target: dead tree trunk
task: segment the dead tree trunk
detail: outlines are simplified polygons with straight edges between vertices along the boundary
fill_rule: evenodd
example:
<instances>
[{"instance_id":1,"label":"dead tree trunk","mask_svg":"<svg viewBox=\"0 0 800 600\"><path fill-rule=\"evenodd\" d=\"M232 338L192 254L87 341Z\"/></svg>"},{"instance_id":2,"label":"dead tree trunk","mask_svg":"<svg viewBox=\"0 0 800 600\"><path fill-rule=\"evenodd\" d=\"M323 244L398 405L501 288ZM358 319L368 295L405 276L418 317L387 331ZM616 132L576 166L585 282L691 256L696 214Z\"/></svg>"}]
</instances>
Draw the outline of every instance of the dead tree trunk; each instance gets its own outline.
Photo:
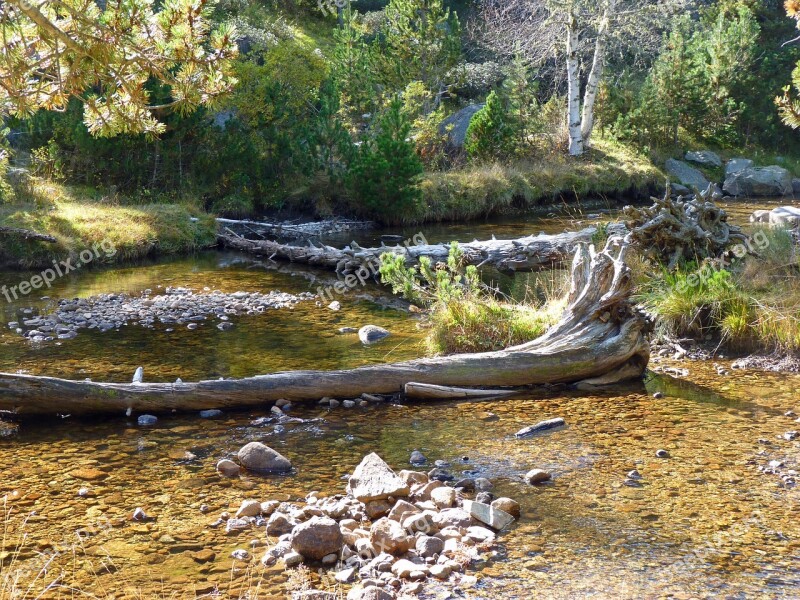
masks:
<instances>
[{"instance_id":1,"label":"dead tree trunk","mask_svg":"<svg viewBox=\"0 0 800 600\"><path fill-rule=\"evenodd\" d=\"M0 236L11 235L28 240L43 241L51 243L55 243L57 241L55 237L47 234L43 234L32 230L4 226L0 226Z\"/></svg>"},{"instance_id":2,"label":"dead tree trunk","mask_svg":"<svg viewBox=\"0 0 800 600\"><path fill-rule=\"evenodd\" d=\"M554 383L572 384L606 375L605 383L642 376L649 358L649 323L630 303L631 275L625 261L627 246L618 238L612 238L600 254L582 244L577 251L572 266L572 283L567 306L559 322L538 339L500 351L439 357L336 371L306 371L284 372L236 380L217 380L192 383L100 383L16 374L0 374L0 409L22 414L81 414L135 411L148 412L188 411L212 408L260 406L280 398L295 400L315 400L325 396L351 399L363 393L388 394L399 392L409 383L476 388L484 386L496 388Z\"/></svg>"},{"instance_id":3,"label":"dead tree trunk","mask_svg":"<svg viewBox=\"0 0 800 600\"><path fill-rule=\"evenodd\" d=\"M405 255L407 267L415 265L423 255L430 258L433 263L446 262L449 251L449 244L417 244L363 248L354 243L343 249L322 245L294 246L267 240L251 240L228 234L218 234L218 240L224 245L241 251L262 255L274 260L282 260L335 270L342 275L376 272L382 254L386 252ZM599 228L590 226L580 231L551 235L528 236L514 240L487 240L460 244L466 263L478 266L490 265L503 272L528 271L551 267L566 262L580 243L590 243ZM610 233L621 233L625 230L619 225L613 224L608 227Z\"/></svg>"}]
</instances>

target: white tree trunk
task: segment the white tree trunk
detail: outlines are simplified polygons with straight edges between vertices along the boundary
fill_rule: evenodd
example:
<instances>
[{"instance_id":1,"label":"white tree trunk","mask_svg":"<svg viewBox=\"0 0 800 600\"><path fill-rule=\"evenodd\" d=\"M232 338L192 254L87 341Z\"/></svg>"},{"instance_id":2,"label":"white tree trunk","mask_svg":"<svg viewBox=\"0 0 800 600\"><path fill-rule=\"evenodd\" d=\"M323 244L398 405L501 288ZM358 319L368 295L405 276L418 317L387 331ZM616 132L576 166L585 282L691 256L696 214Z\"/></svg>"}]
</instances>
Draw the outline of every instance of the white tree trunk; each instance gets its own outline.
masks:
<instances>
[{"instance_id":1,"label":"white tree trunk","mask_svg":"<svg viewBox=\"0 0 800 600\"><path fill-rule=\"evenodd\" d=\"M568 89L568 109L569 155L578 156L583 154L584 150L583 137L581 131L581 111L579 65L578 49L579 35L576 19L571 15L567 24L567 67Z\"/></svg>"},{"instance_id":2,"label":"white tree trunk","mask_svg":"<svg viewBox=\"0 0 800 600\"><path fill-rule=\"evenodd\" d=\"M589 145L594 123L594 107L598 89L603 74L605 59L605 51L609 22L615 8L616 0L609 0L598 28L592 65L584 95L581 124L581 135L585 149Z\"/></svg>"}]
</instances>

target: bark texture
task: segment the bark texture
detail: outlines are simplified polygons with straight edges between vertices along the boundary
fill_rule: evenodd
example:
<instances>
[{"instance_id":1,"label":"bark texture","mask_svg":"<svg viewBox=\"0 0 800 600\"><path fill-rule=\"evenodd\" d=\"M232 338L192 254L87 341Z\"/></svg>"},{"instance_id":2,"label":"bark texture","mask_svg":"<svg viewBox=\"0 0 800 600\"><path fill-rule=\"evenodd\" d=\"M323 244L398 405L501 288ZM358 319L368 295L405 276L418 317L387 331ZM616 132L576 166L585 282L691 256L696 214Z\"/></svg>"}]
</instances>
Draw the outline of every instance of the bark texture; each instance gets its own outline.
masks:
<instances>
[{"instance_id":1,"label":"bark texture","mask_svg":"<svg viewBox=\"0 0 800 600\"><path fill-rule=\"evenodd\" d=\"M299 371L278 373L237 380L216 380L191 383L101 383L17 374L0 374L0 409L20 414L70 414L190 411L213 408L258 407L281 398L292 400L317 400L323 397L353 398L363 393L388 394L399 392L409 383L472 388L489 387L493 388L562 383L570 384L596 378L608 373L626 373L626 378L641 377L649 359L649 321L630 303L631 275L625 261L628 246L618 237L612 237L602 252L595 253L592 247L581 245L575 254L568 304L560 320L542 336L530 342L495 352L437 357L337 371Z\"/></svg>"},{"instance_id":2,"label":"bark texture","mask_svg":"<svg viewBox=\"0 0 800 600\"><path fill-rule=\"evenodd\" d=\"M55 237L47 234L43 234L32 230L4 226L0 226L0 237L8 235L12 235L17 237L21 237L27 240L43 241L51 243L55 243L57 241Z\"/></svg>"}]
</instances>

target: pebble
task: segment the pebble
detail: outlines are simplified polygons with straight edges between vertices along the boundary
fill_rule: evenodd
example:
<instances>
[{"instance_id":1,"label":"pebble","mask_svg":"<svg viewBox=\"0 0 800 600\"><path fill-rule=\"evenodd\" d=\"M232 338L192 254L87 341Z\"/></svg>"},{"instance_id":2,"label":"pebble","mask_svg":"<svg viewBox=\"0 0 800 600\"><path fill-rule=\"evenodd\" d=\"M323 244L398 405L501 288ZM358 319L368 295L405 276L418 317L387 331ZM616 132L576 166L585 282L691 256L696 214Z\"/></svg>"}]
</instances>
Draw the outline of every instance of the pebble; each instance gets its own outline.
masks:
<instances>
[{"instance_id":1,"label":"pebble","mask_svg":"<svg viewBox=\"0 0 800 600\"><path fill-rule=\"evenodd\" d=\"M422 452L418 450L414 450L411 454L409 463L416 466L425 464L427 462L427 458Z\"/></svg>"},{"instance_id":2,"label":"pebble","mask_svg":"<svg viewBox=\"0 0 800 600\"><path fill-rule=\"evenodd\" d=\"M144 414L146 415L140 415L137 420L137 424L140 426L151 426L157 423L158 419L156 416L152 415Z\"/></svg>"},{"instance_id":3,"label":"pebble","mask_svg":"<svg viewBox=\"0 0 800 600\"><path fill-rule=\"evenodd\" d=\"M533 485L545 482L551 480L551 474L546 471L539 469L533 469L526 473L524 477L525 481L530 484Z\"/></svg>"},{"instance_id":4,"label":"pebble","mask_svg":"<svg viewBox=\"0 0 800 600\"><path fill-rule=\"evenodd\" d=\"M667 450L663 449L658 449L654 455L658 458L669 458L670 454Z\"/></svg>"}]
</instances>

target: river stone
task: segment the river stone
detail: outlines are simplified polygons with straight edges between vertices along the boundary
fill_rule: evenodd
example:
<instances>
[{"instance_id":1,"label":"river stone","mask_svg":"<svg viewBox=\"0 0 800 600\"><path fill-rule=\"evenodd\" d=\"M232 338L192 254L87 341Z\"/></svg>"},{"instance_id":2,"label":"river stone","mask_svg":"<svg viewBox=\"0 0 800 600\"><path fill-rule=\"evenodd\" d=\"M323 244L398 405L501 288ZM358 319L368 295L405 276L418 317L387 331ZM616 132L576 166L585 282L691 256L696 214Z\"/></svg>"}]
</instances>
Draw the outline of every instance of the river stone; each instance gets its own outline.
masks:
<instances>
[{"instance_id":1,"label":"river stone","mask_svg":"<svg viewBox=\"0 0 800 600\"><path fill-rule=\"evenodd\" d=\"M395 505L390 511L388 515L389 519L402 523L405 517L422 512L419 508L404 500L398 500Z\"/></svg>"},{"instance_id":2,"label":"river stone","mask_svg":"<svg viewBox=\"0 0 800 600\"><path fill-rule=\"evenodd\" d=\"M495 508L490 505L476 502L468 500L464 500L463 505L464 510L469 513L472 517L496 530L501 530L515 521L514 517L501 509Z\"/></svg>"},{"instance_id":3,"label":"river stone","mask_svg":"<svg viewBox=\"0 0 800 600\"><path fill-rule=\"evenodd\" d=\"M420 450L415 450L411 453L409 462L413 465L421 465L427 463L427 458Z\"/></svg>"},{"instance_id":4,"label":"river stone","mask_svg":"<svg viewBox=\"0 0 800 600\"><path fill-rule=\"evenodd\" d=\"M692 162L706 166L713 167L722 167L722 161L719 155L712 151L706 150L702 150L700 151L688 151L684 157L686 161Z\"/></svg>"},{"instance_id":5,"label":"river stone","mask_svg":"<svg viewBox=\"0 0 800 600\"><path fill-rule=\"evenodd\" d=\"M282 473L292 470L292 464L287 458L271 448L259 442L250 442L238 451L239 462L247 469L256 472L273 472Z\"/></svg>"},{"instance_id":6,"label":"river stone","mask_svg":"<svg viewBox=\"0 0 800 600\"><path fill-rule=\"evenodd\" d=\"M236 514L235 517L255 517L261 514L261 502L254 500L244 500L241 505Z\"/></svg>"},{"instance_id":7,"label":"river stone","mask_svg":"<svg viewBox=\"0 0 800 600\"><path fill-rule=\"evenodd\" d=\"M752 197L789 195L793 193L792 182L792 177L788 170L778 166L750 167L726 176L723 188L725 192L734 196L748 196Z\"/></svg>"},{"instance_id":8,"label":"river stone","mask_svg":"<svg viewBox=\"0 0 800 600\"><path fill-rule=\"evenodd\" d=\"M199 416L205 419L212 419L221 417L224 413L218 409L210 409L206 410L200 411Z\"/></svg>"},{"instance_id":9,"label":"river stone","mask_svg":"<svg viewBox=\"0 0 800 600\"><path fill-rule=\"evenodd\" d=\"M236 463L231 460L227 459L223 459L218 462L216 466L216 470L222 475L226 477L237 477L240 473L240 467Z\"/></svg>"},{"instance_id":10,"label":"river stone","mask_svg":"<svg viewBox=\"0 0 800 600\"><path fill-rule=\"evenodd\" d=\"M301 591L294 591L291 596L291 600L337 600L337 593L319 590L303 590Z\"/></svg>"},{"instance_id":11,"label":"river stone","mask_svg":"<svg viewBox=\"0 0 800 600\"><path fill-rule=\"evenodd\" d=\"M399 477L409 485L422 484L428 483L429 479L425 473L415 471L407 470L401 470L398 474Z\"/></svg>"},{"instance_id":12,"label":"river stone","mask_svg":"<svg viewBox=\"0 0 800 600\"><path fill-rule=\"evenodd\" d=\"M338 554L344 542L342 534L338 524L335 520L327 517L314 517L309 520L294 527L292 531L292 548L306 558L313 560L320 561L329 554Z\"/></svg>"},{"instance_id":13,"label":"river stone","mask_svg":"<svg viewBox=\"0 0 800 600\"><path fill-rule=\"evenodd\" d=\"M550 473L540 469L533 469L526 473L524 478L526 482L532 485L540 483L547 481L551 479Z\"/></svg>"},{"instance_id":14,"label":"river stone","mask_svg":"<svg viewBox=\"0 0 800 600\"><path fill-rule=\"evenodd\" d=\"M732 158L726 163L725 174L726 178L730 175L737 173L753 166L753 161L749 159L743 158Z\"/></svg>"},{"instance_id":15,"label":"river stone","mask_svg":"<svg viewBox=\"0 0 800 600\"><path fill-rule=\"evenodd\" d=\"M266 533L271 536L277 537L289 533L293 530L294 525L286 515L282 513L276 512L272 514L267 522L266 529Z\"/></svg>"},{"instance_id":16,"label":"river stone","mask_svg":"<svg viewBox=\"0 0 800 600\"><path fill-rule=\"evenodd\" d=\"M367 325L360 328L358 332L358 335L361 342L368 345L379 341L391 335L389 331L378 326L372 325Z\"/></svg>"},{"instance_id":17,"label":"river stone","mask_svg":"<svg viewBox=\"0 0 800 600\"><path fill-rule=\"evenodd\" d=\"M665 168L668 174L682 184L691 188L695 187L702 190L708 186L709 182L701 172L683 161L672 159L668 159L665 163Z\"/></svg>"},{"instance_id":18,"label":"river stone","mask_svg":"<svg viewBox=\"0 0 800 600\"><path fill-rule=\"evenodd\" d=\"M456 502L456 493L455 489L444 486L432 490L430 495L432 500L439 509L452 507Z\"/></svg>"},{"instance_id":19,"label":"river stone","mask_svg":"<svg viewBox=\"0 0 800 600\"><path fill-rule=\"evenodd\" d=\"M375 500L382 500L391 497L395 498L409 496L409 485L395 474L393 470L374 452L364 457L349 479L347 491L358 500L365 503Z\"/></svg>"},{"instance_id":20,"label":"river stone","mask_svg":"<svg viewBox=\"0 0 800 600\"><path fill-rule=\"evenodd\" d=\"M435 555L441 555L444 549L444 540L439 538L425 535L418 537L415 546L417 553L424 558L429 558Z\"/></svg>"},{"instance_id":21,"label":"river stone","mask_svg":"<svg viewBox=\"0 0 800 600\"><path fill-rule=\"evenodd\" d=\"M515 519L519 519L521 515L521 511L520 504L511 498L501 497L493 501L490 505L494 508L502 510L514 517Z\"/></svg>"},{"instance_id":22,"label":"river stone","mask_svg":"<svg viewBox=\"0 0 800 600\"><path fill-rule=\"evenodd\" d=\"M374 549L379 553L386 553L397 556L401 555L408 551L414 542L414 538L410 538L406 533L402 526L397 522L384 517L375 522L370 529L369 540Z\"/></svg>"},{"instance_id":23,"label":"river stone","mask_svg":"<svg viewBox=\"0 0 800 600\"><path fill-rule=\"evenodd\" d=\"M355 586L347 594L347 600L395 600L396 596L395 593L376 586L363 587L361 586Z\"/></svg>"},{"instance_id":24,"label":"river stone","mask_svg":"<svg viewBox=\"0 0 800 600\"><path fill-rule=\"evenodd\" d=\"M146 415L140 415L137 420L137 424L140 426L151 426L155 424L158 420L156 416L152 415L144 414Z\"/></svg>"},{"instance_id":25,"label":"river stone","mask_svg":"<svg viewBox=\"0 0 800 600\"><path fill-rule=\"evenodd\" d=\"M549 430L564 426L565 426L564 418L558 417L551 419L545 420L519 430L515 435L518 438L530 436L540 432Z\"/></svg>"}]
</instances>

